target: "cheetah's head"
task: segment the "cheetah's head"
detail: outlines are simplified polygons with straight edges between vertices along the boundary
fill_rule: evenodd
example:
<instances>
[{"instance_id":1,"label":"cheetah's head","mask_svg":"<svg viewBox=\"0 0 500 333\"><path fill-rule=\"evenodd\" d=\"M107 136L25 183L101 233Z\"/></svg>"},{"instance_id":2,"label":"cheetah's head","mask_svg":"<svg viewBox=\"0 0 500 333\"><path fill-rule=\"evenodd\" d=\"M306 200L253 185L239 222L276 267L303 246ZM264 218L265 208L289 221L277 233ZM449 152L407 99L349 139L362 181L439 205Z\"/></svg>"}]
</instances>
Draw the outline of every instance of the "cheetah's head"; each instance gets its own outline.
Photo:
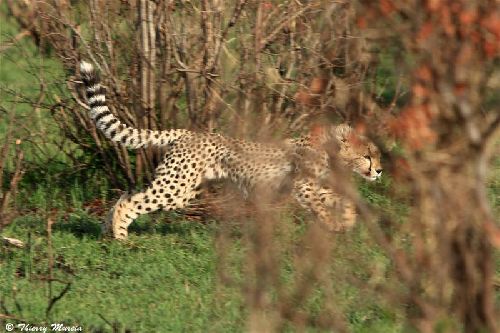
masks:
<instances>
[{"instance_id":1,"label":"cheetah's head","mask_svg":"<svg viewBox=\"0 0 500 333\"><path fill-rule=\"evenodd\" d=\"M380 160L381 155L379 149L370 141L365 137L356 134L352 128L346 124L342 124L335 127L335 136L340 147L339 156L345 164L352 168L353 171L359 174L364 178L370 181L374 181L381 177L382 172L382 168Z\"/></svg>"},{"instance_id":2,"label":"cheetah's head","mask_svg":"<svg viewBox=\"0 0 500 333\"><path fill-rule=\"evenodd\" d=\"M382 173L382 168L380 160L381 155L379 149L370 141L365 137L356 134L352 127L346 124L340 124L342 125L333 126L327 132L324 138L324 143L331 142L331 138L335 141L338 151L337 155L344 164L367 180L372 181L379 179Z\"/></svg>"}]
</instances>

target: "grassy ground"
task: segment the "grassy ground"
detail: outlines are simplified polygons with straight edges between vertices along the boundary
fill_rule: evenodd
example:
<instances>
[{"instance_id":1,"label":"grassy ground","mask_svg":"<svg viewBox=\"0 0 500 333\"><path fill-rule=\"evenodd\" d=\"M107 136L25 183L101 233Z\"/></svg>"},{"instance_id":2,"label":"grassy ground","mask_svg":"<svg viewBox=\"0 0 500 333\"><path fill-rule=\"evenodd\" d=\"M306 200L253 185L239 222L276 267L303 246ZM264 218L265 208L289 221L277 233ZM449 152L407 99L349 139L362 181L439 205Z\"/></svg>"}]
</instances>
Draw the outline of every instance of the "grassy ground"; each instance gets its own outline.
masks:
<instances>
[{"instance_id":1,"label":"grassy ground","mask_svg":"<svg viewBox=\"0 0 500 333\"><path fill-rule=\"evenodd\" d=\"M119 331L146 332L158 331L165 332L190 331L234 332L244 330L246 312L242 306L244 282L241 278L245 247L240 236L233 236L229 250L230 262L227 273L237 281L229 287L217 280L217 255L214 244L220 226L216 223L206 225L190 222L155 223L145 218L132 227L130 241L122 243L99 239L99 220L80 211L56 219L51 239L52 245L49 253L45 219L34 215L19 217L3 233L29 242L25 250L3 250L1 257L0 290L4 311L26 322L39 324L57 322L80 325L88 331L111 331L113 327ZM389 264L386 258L374 247L366 246L366 234L359 228L351 235L341 237L335 250L336 257L332 271L339 312L345 313L349 326L355 332L401 332L401 325L397 312L383 305L383 301L362 288L351 286L348 276L355 277L368 284L374 267L384 272ZM52 297L57 296L70 283L69 291L47 312L49 301L49 257L53 259L52 276L58 280L52 283ZM285 256L282 275L283 279L290 280L294 275L291 256ZM305 309L313 314L321 310L321 295L312 296ZM303 225L296 225L292 232L298 236L303 232Z\"/></svg>"},{"instance_id":2,"label":"grassy ground","mask_svg":"<svg viewBox=\"0 0 500 333\"><path fill-rule=\"evenodd\" d=\"M58 322L81 325L87 331L111 330L113 326L120 331L127 329L137 332L168 331L172 332L187 331L202 331L207 327L213 327L214 331L234 331L241 323L241 315L233 309L238 309L237 298L230 299L224 303L218 302L215 296L215 261L212 243L213 230L208 226L179 223L168 225L160 232L144 233L131 237L131 242L124 244L97 240L98 227L97 221L83 214L74 214L64 222L59 221L54 227L53 241L54 276L71 284L68 292L47 315L49 284L41 278L47 275L48 266L47 239L44 234L44 220L31 216L18 219L6 233L30 238L30 244L27 250L3 254L2 275L2 293L6 308L12 310L11 314L31 323ZM52 282L53 297L67 286L62 282Z\"/></svg>"}]
</instances>

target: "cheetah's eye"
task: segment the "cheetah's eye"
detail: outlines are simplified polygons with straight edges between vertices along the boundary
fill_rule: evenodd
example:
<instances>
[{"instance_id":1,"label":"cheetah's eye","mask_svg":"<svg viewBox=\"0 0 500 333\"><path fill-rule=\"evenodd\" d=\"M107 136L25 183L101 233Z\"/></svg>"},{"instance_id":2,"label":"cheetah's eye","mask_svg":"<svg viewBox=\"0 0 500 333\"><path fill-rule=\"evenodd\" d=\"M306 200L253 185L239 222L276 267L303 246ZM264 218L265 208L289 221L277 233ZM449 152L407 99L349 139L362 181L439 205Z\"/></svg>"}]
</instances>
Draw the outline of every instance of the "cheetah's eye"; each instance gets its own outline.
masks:
<instances>
[{"instance_id":1,"label":"cheetah's eye","mask_svg":"<svg viewBox=\"0 0 500 333\"><path fill-rule=\"evenodd\" d=\"M366 159L371 160L371 157L368 155L362 156Z\"/></svg>"}]
</instances>

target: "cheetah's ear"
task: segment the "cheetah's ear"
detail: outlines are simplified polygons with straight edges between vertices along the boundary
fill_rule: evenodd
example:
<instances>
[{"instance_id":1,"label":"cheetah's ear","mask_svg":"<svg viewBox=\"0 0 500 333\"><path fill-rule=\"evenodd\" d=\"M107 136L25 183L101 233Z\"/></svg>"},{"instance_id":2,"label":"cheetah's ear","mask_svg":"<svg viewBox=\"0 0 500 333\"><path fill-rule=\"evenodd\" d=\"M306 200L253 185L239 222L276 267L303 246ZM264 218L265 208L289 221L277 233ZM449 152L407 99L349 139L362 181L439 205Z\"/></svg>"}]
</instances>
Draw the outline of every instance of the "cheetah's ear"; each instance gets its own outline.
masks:
<instances>
[{"instance_id":1,"label":"cheetah's ear","mask_svg":"<svg viewBox=\"0 0 500 333\"><path fill-rule=\"evenodd\" d=\"M348 124L344 123L335 127L335 138L340 142L346 142L348 139L352 131L352 129Z\"/></svg>"}]
</instances>

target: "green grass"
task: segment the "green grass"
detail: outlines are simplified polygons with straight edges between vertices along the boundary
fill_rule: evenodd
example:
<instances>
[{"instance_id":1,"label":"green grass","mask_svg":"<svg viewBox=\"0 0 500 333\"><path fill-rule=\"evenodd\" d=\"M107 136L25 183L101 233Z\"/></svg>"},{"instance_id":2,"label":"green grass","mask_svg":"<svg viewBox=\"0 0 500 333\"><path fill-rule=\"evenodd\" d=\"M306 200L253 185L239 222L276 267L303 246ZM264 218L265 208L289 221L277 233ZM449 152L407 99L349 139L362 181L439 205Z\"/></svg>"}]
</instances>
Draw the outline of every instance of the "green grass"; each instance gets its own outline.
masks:
<instances>
[{"instance_id":1,"label":"green grass","mask_svg":"<svg viewBox=\"0 0 500 333\"><path fill-rule=\"evenodd\" d=\"M45 105L55 105L54 98L64 99L68 96L65 90L67 74L63 70L61 64L55 59L42 55L28 35L0 52L0 143L4 142L11 113L15 114L12 142L16 139L21 139L26 164L43 164L49 160L67 163L68 159L59 150L54 144L56 140L60 141L61 137L57 127L51 118L50 111ZM0 3L0 45L7 45L19 33L20 29L13 18L7 14L6 3ZM7 164L7 171L13 168L14 158L10 158ZM36 101L40 101L40 107L36 109L32 104ZM44 91L44 98L40 99L41 91ZM69 149L72 145L66 143L65 147ZM15 155L11 147L11 156Z\"/></svg>"},{"instance_id":2,"label":"green grass","mask_svg":"<svg viewBox=\"0 0 500 333\"><path fill-rule=\"evenodd\" d=\"M107 330L112 329L105 320L123 329L128 328L135 332L168 331L202 331L207 326L225 328L232 332L241 321L232 309L232 302L219 303L214 294L215 261L213 247L212 227L207 226L179 223L166 226L161 232L142 235L133 235L127 244L97 240L99 229L96 220L82 214L73 214L65 221L60 221L54 226L53 249L56 266L53 274L60 279L72 283L69 291L54 307L46 317L48 283L39 279L47 275L48 259L46 238L43 234L44 220L32 217L18 219L6 233L20 236L25 239L29 233L31 241L27 250L4 253L1 272L3 282L1 287L6 307L13 310L12 314L28 322L38 323L54 321L81 325L87 331L100 329ZM58 282L53 282L54 296L66 286ZM22 307L16 310L15 301ZM15 287L17 297L12 296Z\"/></svg>"},{"instance_id":3,"label":"green grass","mask_svg":"<svg viewBox=\"0 0 500 333\"><path fill-rule=\"evenodd\" d=\"M45 217L30 215L18 218L4 231L4 235L16 237L28 242L26 250L4 250L0 257L0 292L5 307L10 314L30 323L62 322L81 326L87 331L112 331L111 324L120 331L145 332L202 332L206 330L216 332L234 332L244 330L246 317L242 289L244 285L243 279L245 246L237 229L229 248L228 272L237 282L231 286L225 286L217 278L217 254L214 241L221 226L216 223L205 225L187 222L153 223L153 219L165 215L155 215L151 218L143 218L131 227L130 241L123 243L99 239L99 220L82 211L62 215L53 224L52 247L54 262L53 276L62 281L72 282L68 293L57 302L47 316L46 312L48 301L48 282L44 280L48 273L49 260ZM385 271L390 263L381 252L365 245L367 234L359 227L352 236L342 235L336 248L331 278L337 282L334 288L340 309L344 313L351 328L357 332L401 332L401 324L398 313L385 306L382 301L362 288L352 286L346 276L353 276L365 282L373 278L370 267L376 261L378 270ZM284 281L292 281L295 274L292 261L293 253L284 252L283 257L282 277ZM321 312L323 295L319 287L305 306L305 310L313 314ZM292 228L291 242L298 238L305 228L302 224ZM58 294L66 285L61 282L52 282L53 296Z\"/></svg>"}]
</instances>

